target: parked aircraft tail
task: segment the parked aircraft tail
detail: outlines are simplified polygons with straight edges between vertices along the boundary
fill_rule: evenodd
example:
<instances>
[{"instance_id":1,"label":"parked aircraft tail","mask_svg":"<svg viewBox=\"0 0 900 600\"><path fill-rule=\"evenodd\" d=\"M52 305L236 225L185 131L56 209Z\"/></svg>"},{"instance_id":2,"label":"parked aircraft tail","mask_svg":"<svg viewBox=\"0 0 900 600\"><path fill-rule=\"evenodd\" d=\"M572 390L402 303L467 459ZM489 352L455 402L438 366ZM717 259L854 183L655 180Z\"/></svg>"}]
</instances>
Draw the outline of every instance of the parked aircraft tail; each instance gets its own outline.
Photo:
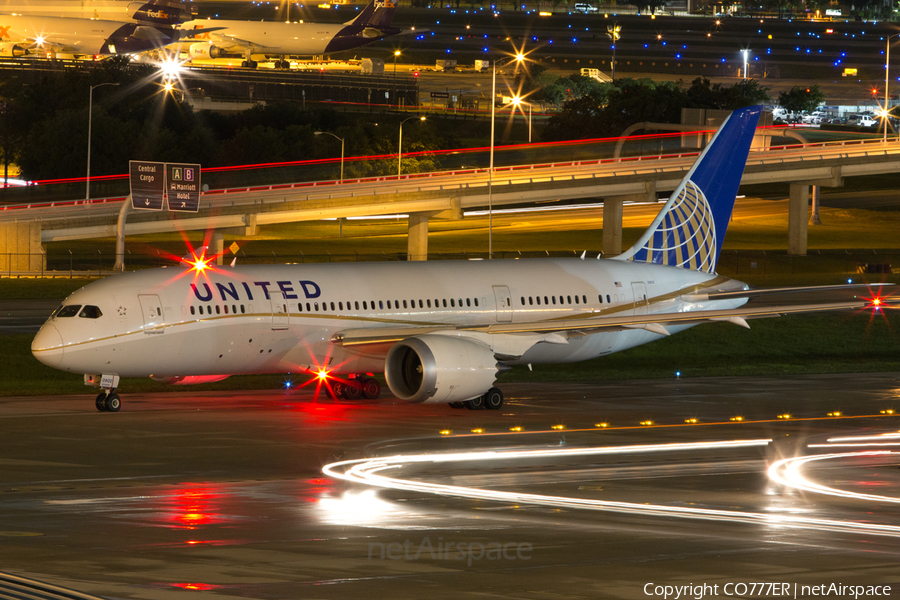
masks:
<instances>
[{"instance_id":1,"label":"parked aircraft tail","mask_svg":"<svg viewBox=\"0 0 900 600\"><path fill-rule=\"evenodd\" d=\"M374 0L369 3L357 17L349 23L359 26L377 28L385 28L390 27L397 4L396 0Z\"/></svg>"},{"instance_id":2,"label":"parked aircraft tail","mask_svg":"<svg viewBox=\"0 0 900 600\"><path fill-rule=\"evenodd\" d=\"M721 126L650 226L635 245L616 259L673 266L712 273L716 267L755 130L762 110L761 105L735 110Z\"/></svg>"}]
</instances>

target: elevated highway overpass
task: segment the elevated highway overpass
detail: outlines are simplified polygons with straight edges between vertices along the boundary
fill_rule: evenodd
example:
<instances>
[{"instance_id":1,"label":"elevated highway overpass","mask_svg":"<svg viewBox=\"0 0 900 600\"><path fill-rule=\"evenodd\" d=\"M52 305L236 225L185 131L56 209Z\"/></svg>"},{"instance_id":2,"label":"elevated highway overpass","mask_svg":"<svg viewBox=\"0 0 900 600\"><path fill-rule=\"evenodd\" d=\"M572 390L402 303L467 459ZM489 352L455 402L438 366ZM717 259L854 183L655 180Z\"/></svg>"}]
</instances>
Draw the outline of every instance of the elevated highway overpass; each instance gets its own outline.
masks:
<instances>
[{"instance_id":1,"label":"elevated highway overpass","mask_svg":"<svg viewBox=\"0 0 900 600\"><path fill-rule=\"evenodd\" d=\"M9 206L0 210L0 239L8 249L0 249L0 261L3 253L23 253L23 247L39 255L39 244L57 241L109 237L119 236L188 230L216 230L215 242L221 247L222 234L229 231L252 236L260 225L346 217L409 214L409 259L425 260L429 219L461 219L464 210L551 201L601 197L604 202L603 253L616 254L622 251L622 210L626 201L653 201L674 189L692 165L698 153L683 154L497 167L491 175L486 168L338 181L325 181L208 191L201 198L201 210L195 215L139 211L129 213L121 198ZM810 188L840 186L845 178L900 172L900 143L876 140L785 145L751 152L741 184L784 183L790 184L789 253L806 254ZM19 270L37 270L38 266L14 265Z\"/></svg>"}]
</instances>

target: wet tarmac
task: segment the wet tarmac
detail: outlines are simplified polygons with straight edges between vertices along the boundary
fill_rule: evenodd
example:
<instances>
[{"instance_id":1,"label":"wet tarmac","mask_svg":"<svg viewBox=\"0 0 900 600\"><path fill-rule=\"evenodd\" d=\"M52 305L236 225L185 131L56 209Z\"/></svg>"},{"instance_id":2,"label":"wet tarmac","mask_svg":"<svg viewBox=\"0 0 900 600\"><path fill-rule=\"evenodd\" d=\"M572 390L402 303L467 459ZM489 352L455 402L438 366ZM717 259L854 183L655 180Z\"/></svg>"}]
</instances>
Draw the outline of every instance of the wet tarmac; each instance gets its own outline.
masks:
<instances>
[{"instance_id":1,"label":"wet tarmac","mask_svg":"<svg viewBox=\"0 0 900 600\"><path fill-rule=\"evenodd\" d=\"M900 374L799 376L789 380L738 378L596 384L527 384L505 386L507 405L498 412L393 404L391 400L358 404L315 402L309 389L291 392L123 394L123 410L116 414L95 412L92 396L0 399L0 570L110 598L236 597L241 598L436 598L650 598L658 585L710 584L704 597L768 597L726 584L775 583L802 585L892 585L900 553L899 458L893 454L853 454L861 450L892 450L892 446L837 446L841 443L891 443L892 437L839 442L839 436L871 436L900 431ZM390 478L387 489L323 475L325 464L365 458L389 460L372 471ZM766 471L776 460L804 455L847 454L803 466L798 481L774 481ZM748 445L684 447L684 443L746 441ZM452 459L422 461L416 454L457 452Z\"/></svg>"}]
</instances>

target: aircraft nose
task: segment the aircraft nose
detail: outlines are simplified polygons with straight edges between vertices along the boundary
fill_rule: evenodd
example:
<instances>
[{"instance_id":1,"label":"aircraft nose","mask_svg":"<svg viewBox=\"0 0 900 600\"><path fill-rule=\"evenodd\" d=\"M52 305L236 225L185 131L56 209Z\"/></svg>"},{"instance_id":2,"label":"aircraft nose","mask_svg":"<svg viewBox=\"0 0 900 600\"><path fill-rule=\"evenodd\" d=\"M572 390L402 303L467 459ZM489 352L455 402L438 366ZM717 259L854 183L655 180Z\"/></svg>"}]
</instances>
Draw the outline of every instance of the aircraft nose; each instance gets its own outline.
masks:
<instances>
[{"instance_id":1,"label":"aircraft nose","mask_svg":"<svg viewBox=\"0 0 900 600\"><path fill-rule=\"evenodd\" d=\"M35 358L46 365L55 368L61 363L64 354L63 341L61 335L55 325L49 323L45 323L38 332L32 343L31 349Z\"/></svg>"}]
</instances>

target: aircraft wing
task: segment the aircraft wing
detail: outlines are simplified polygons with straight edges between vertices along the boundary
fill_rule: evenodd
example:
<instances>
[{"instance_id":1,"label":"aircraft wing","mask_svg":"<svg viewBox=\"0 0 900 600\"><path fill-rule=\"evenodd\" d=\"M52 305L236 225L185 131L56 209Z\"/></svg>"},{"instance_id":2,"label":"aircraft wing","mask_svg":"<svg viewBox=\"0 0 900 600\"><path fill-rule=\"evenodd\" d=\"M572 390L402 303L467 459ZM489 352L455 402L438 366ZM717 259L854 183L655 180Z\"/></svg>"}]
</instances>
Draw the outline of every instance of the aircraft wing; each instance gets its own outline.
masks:
<instances>
[{"instance_id":1,"label":"aircraft wing","mask_svg":"<svg viewBox=\"0 0 900 600\"><path fill-rule=\"evenodd\" d=\"M900 301L883 299L876 304L870 299L854 299L841 302L753 307L743 307L734 309L614 316L606 314L602 315L518 323L501 323L479 326L458 327L446 324L424 325L405 327L356 329L342 332L332 338L332 342L347 346L393 343L412 336L444 331L475 332L486 334L559 334L569 337L578 337L604 331L614 331L628 329L643 329L665 336L670 335L667 326L690 325L712 322L728 322L750 328L747 319L769 318L792 314L824 312L840 310L885 309L900 308Z\"/></svg>"}]
</instances>

